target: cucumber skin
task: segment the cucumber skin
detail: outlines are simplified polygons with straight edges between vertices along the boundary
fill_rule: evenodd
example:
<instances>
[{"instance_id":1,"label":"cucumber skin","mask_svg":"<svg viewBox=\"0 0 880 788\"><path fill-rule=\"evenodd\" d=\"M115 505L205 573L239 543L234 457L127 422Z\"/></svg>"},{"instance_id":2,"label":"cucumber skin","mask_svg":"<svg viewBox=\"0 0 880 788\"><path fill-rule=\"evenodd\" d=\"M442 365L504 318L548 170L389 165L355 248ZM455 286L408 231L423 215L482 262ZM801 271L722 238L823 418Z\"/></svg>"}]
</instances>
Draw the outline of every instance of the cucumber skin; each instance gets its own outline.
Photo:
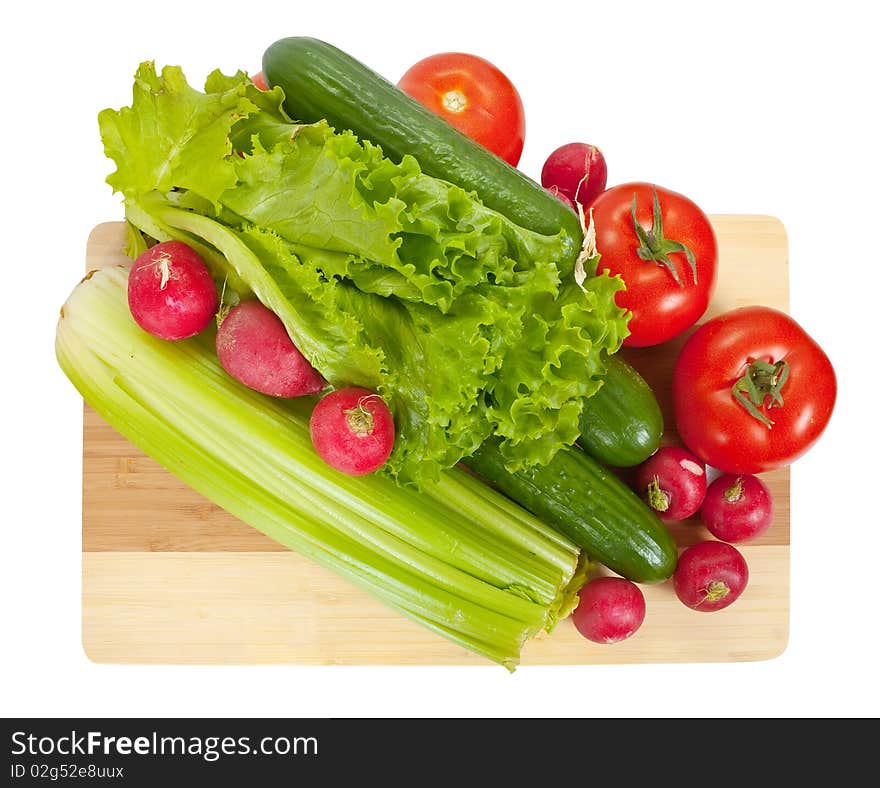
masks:
<instances>
[{"instance_id":1,"label":"cucumber skin","mask_svg":"<svg viewBox=\"0 0 880 788\"><path fill-rule=\"evenodd\" d=\"M591 397L585 400L579 427L581 434L578 442L585 451L605 464L621 468L631 467L640 464L655 452L660 444L664 429L663 415L654 393L642 377L624 360L616 356L607 358L607 370L602 387Z\"/></svg>"},{"instance_id":2,"label":"cucumber skin","mask_svg":"<svg viewBox=\"0 0 880 788\"><path fill-rule=\"evenodd\" d=\"M275 42L265 51L262 61L263 73L270 87L280 85L285 93L284 109L295 120L310 123L324 118L336 129L347 129L381 147L385 155L399 162L406 153L414 156L425 173L476 193L484 204L525 228L544 235L555 235L564 229L569 243L562 267L571 269L584 240L578 216L559 200L521 172L457 130L441 117L410 97L387 80L344 52L320 40L306 37L290 37Z\"/></svg>"},{"instance_id":3,"label":"cucumber skin","mask_svg":"<svg viewBox=\"0 0 880 788\"><path fill-rule=\"evenodd\" d=\"M678 554L676 544L671 534L648 506L618 477L585 452L576 448L562 449L549 464L512 472L506 470L497 442L493 438L462 463L543 521L569 538L592 558L623 577L638 583L659 583L669 578L675 570Z\"/></svg>"}]
</instances>

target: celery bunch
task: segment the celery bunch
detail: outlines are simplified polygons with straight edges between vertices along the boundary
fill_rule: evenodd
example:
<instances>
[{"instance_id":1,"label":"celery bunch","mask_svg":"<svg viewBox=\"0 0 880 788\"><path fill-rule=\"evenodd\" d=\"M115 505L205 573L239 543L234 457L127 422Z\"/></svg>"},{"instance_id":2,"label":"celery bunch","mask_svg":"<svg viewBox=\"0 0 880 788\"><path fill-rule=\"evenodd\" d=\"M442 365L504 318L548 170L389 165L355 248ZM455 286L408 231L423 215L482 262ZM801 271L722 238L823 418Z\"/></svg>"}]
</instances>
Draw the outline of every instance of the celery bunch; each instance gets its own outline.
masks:
<instances>
[{"instance_id":1,"label":"celery bunch","mask_svg":"<svg viewBox=\"0 0 880 788\"><path fill-rule=\"evenodd\" d=\"M133 322L126 302L127 267L115 267L95 272L77 286L62 309L56 336L56 354L61 367L89 404L125 437L203 495L283 545L338 573L404 614L466 648L513 669L525 641L571 611L580 577L578 548L507 499L457 469L441 473L439 481L415 492L381 476L349 477L330 469L314 452L308 432L308 415L314 400L278 401L247 389L226 375L215 358L212 333L173 344L149 336Z\"/></svg>"}]
</instances>

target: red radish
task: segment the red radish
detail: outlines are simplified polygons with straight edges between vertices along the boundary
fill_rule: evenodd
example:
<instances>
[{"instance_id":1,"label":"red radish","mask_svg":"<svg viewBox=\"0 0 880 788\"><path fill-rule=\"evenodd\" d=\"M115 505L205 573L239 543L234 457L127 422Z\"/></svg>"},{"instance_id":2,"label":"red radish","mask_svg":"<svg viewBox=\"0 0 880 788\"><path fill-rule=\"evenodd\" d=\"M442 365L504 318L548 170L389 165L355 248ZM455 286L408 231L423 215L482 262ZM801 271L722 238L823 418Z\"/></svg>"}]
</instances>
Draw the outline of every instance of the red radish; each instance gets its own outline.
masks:
<instances>
[{"instance_id":1,"label":"red radish","mask_svg":"<svg viewBox=\"0 0 880 788\"><path fill-rule=\"evenodd\" d=\"M705 496L707 487L705 466L699 458L683 448L668 445L659 449L637 469L636 481L639 492L661 519L667 522L677 521L690 517L699 510Z\"/></svg>"},{"instance_id":2,"label":"red radish","mask_svg":"<svg viewBox=\"0 0 880 788\"><path fill-rule=\"evenodd\" d=\"M631 581L617 577L600 577L589 582L579 592L579 603L572 615L573 623L580 634L593 642L610 644L624 640L634 634L642 624L646 613L645 599L640 589Z\"/></svg>"},{"instance_id":3,"label":"red radish","mask_svg":"<svg viewBox=\"0 0 880 788\"><path fill-rule=\"evenodd\" d=\"M395 432L392 414L385 403L379 395L367 389L356 387L350 387L331 392L322 398L315 407L310 418L310 430L312 442L318 454L328 465L341 472L356 476L373 472L385 463L393 448Z\"/></svg>"},{"instance_id":4,"label":"red radish","mask_svg":"<svg viewBox=\"0 0 880 788\"><path fill-rule=\"evenodd\" d=\"M137 324L150 334L166 340L179 340L194 336L206 328L217 311L218 301L216 288L206 265L198 253L183 242L173 240L159 243L144 252L135 260L129 273L127 294L130 311Z\"/></svg>"},{"instance_id":5,"label":"red radish","mask_svg":"<svg viewBox=\"0 0 880 788\"><path fill-rule=\"evenodd\" d=\"M586 210L605 188L607 180L607 168L604 156L596 146L575 142L561 146L551 153L542 168L541 183L546 188L554 186L571 200L579 202Z\"/></svg>"},{"instance_id":6,"label":"red radish","mask_svg":"<svg viewBox=\"0 0 880 788\"><path fill-rule=\"evenodd\" d=\"M545 187L547 191L551 193L575 212L577 214L577 208L575 204L567 195L560 191L557 186L553 185L554 186Z\"/></svg>"},{"instance_id":7,"label":"red radish","mask_svg":"<svg viewBox=\"0 0 880 788\"><path fill-rule=\"evenodd\" d=\"M749 573L747 564L741 553L732 545L717 541L704 541L685 549L679 557L673 580L675 591L681 602L691 609L702 612L713 612L731 605L741 594L748 583Z\"/></svg>"},{"instance_id":8,"label":"red radish","mask_svg":"<svg viewBox=\"0 0 880 788\"><path fill-rule=\"evenodd\" d=\"M252 389L275 397L296 397L320 392L327 384L295 346L278 316L257 300L247 300L232 308L222 320L216 336L216 351L221 365L232 377Z\"/></svg>"},{"instance_id":9,"label":"red radish","mask_svg":"<svg viewBox=\"0 0 880 788\"><path fill-rule=\"evenodd\" d=\"M759 478L753 475L726 474L716 478L708 488L701 510L702 519L710 532L717 538L726 542L739 542L757 537L768 529L773 519L773 501L769 489Z\"/></svg>"},{"instance_id":10,"label":"red radish","mask_svg":"<svg viewBox=\"0 0 880 788\"><path fill-rule=\"evenodd\" d=\"M259 89L264 91L268 90L268 86L265 77L261 71L253 75L252 80L253 84Z\"/></svg>"}]
</instances>

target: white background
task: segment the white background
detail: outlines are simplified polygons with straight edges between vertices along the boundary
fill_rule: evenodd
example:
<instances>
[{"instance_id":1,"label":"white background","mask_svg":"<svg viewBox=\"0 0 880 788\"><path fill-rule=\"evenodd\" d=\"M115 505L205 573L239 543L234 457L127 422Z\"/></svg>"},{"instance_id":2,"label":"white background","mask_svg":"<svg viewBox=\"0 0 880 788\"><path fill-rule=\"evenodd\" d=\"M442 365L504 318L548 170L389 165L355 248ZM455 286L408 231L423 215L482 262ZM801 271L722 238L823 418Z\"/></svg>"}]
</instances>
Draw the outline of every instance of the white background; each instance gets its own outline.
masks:
<instances>
[{"instance_id":1,"label":"white background","mask_svg":"<svg viewBox=\"0 0 880 788\"><path fill-rule=\"evenodd\" d=\"M476 3L466 2L189 3L154 0L148 3L19 3L4 11L2 34L2 215L2 439L0 715L448 716L467 715L602 716L877 715L878 704L878 439L876 320L880 261L878 210L877 42L867 3L673 2ZM305 34L330 40L393 80L427 53L455 50L477 53L498 64L518 86L527 111L527 136L521 168L536 178L546 153L565 141L580 140L600 145L609 161L609 184L643 178L686 193L710 213L769 213L782 219L790 236L791 312L823 345L837 367L840 389L836 413L822 441L792 471L792 613L790 645L782 657L766 663L521 669L512 677L500 669L105 666L89 663L80 646L80 558L81 400L54 364L53 335L58 308L81 275L87 233L98 222L121 218L120 204L103 181L111 168L100 147L95 116L102 107L129 104L132 74L141 59L181 65L195 85L212 69L258 71L263 49L276 38Z\"/></svg>"}]
</instances>

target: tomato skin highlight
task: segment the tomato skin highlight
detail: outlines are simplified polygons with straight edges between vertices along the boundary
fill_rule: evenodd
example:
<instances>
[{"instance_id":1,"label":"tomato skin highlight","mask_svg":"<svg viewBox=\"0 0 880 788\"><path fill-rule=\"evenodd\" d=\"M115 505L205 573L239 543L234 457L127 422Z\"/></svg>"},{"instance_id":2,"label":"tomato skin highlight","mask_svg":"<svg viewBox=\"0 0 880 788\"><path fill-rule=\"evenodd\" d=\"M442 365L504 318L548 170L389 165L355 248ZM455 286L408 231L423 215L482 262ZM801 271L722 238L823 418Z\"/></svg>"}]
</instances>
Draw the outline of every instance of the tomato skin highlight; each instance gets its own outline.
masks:
<instances>
[{"instance_id":1,"label":"tomato skin highlight","mask_svg":"<svg viewBox=\"0 0 880 788\"><path fill-rule=\"evenodd\" d=\"M598 196L591 206L596 235L596 247L601 256L599 268L620 275L627 289L616 294L616 304L631 311L630 334L622 344L632 347L652 346L669 340L693 325L706 311L715 286L718 257L717 239L709 219L696 204L685 196L649 183L635 182L612 187ZM685 253L672 251L668 256L683 284L678 284L670 271L658 262L641 259L637 252L640 244L631 216L633 197L636 197L636 218L643 228L650 230L653 224L653 202L655 187L661 209L664 237L684 244L693 252L695 260L696 284Z\"/></svg>"},{"instance_id":2,"label":"tomato skin highlight","mask_svg":"<svg viewBox=\"0 0 880 788\"><path fill-rule=\"evenodd\" d=\"M818 440L828 423L836 401L837 381L830 360L818 344L788 315L778 310L761 306L749 306L732 310L705 323L692 334L681 350L673 372L673 400L677 430L684 444L705 462L725 473L754 474L786 466L801 456ZM773 363L785 361L790 370L782 390L783 404L770 408L766 402L757 409L774 424L769 426L753 416L733 395L733 386L745 374L749 363L757 359Z\"/></svg>"},{"instance_id":3,"label":"tomato skin highlight","mask_svg":"<svg viewBox=\"0 0 880 788\"><path fill-rule=\"evenodd\" d=\"M515 167L520 159L525 137L525 114L520 95L510 80L492 63L477 56L464 53L441 53L424 58L407 70L398 83L400 89L445 119L457 129Z\"/></svg>"}]
</instances>

